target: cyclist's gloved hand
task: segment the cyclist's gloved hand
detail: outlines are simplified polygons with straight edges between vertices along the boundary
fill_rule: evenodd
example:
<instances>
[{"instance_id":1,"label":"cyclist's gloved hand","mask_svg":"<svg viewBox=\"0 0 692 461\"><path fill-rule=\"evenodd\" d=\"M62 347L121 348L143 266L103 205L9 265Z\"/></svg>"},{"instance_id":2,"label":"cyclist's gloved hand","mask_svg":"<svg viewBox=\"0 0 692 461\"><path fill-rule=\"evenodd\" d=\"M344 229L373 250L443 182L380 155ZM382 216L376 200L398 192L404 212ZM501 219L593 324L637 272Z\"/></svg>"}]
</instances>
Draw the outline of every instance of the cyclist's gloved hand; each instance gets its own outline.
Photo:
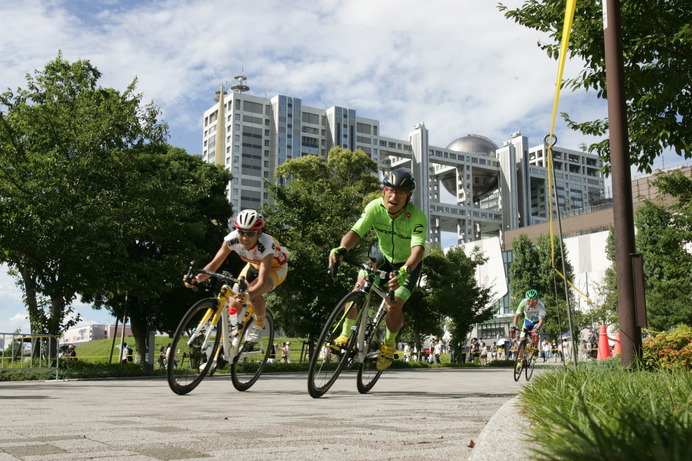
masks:
<instances>
[{"instance_id":1,"label":"cyclist's gloved hand","mask_svg":"<svg viewBox=\"0 0 692 461\"><path fill-rule=\"evenodd\" d=\"M397 281L399 285L400 286L404 286L409 282L411 271L407 266L402 266L398 271L396 274Z\"/></svg>"},{"instance_id":2,"label":"cyclist's gloved hand","mask_svg":"<svg viewBox=\"0 0 692 461\"><path fill-rule=\"evenodd\" d=\"M337 257L345 255L346 251L347 251L344 247L340 246L339 247L333 248L330 252L330 257L335 254L336 254Z\"/></svg>"}]
</instances>

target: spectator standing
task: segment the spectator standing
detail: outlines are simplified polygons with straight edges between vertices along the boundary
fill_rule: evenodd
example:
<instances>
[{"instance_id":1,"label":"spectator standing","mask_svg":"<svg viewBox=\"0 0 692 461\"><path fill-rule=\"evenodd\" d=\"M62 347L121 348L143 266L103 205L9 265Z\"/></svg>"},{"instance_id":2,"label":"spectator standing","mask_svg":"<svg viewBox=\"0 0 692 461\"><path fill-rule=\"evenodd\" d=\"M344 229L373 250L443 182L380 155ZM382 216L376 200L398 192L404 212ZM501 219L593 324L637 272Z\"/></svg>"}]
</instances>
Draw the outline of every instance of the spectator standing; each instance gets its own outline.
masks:
<instances>
[{"instance_id":1,"label":"spectator standing","mask_svg":"<svg viewBox=\"0 0 692 461\"><path fill-rule=\"evenodd\" d=\"M543 341L542 348L543 360L544 364L550 357L551 351L551 346L550 342L546 339L544 339Z\"/></svg>"}]
</instances>

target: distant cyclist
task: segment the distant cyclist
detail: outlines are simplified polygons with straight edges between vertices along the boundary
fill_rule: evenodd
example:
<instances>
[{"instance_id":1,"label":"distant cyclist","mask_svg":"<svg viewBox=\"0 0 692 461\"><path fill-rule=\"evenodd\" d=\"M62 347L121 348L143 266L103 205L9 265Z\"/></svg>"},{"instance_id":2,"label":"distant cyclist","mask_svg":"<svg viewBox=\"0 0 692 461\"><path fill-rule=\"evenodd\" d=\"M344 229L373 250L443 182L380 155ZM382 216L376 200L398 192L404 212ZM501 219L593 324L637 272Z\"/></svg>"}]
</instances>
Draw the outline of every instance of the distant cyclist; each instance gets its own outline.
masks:
<instances>
[{"instance_id":1,"label":"distant cyclist","mask_svg":"<svg viewBox=\"0 0 692 461\"><path fill-rule=\"evenodd\" d=\"M522 300L515 311L515 315L513 320L512 333L518 329L526 328L525 330L534 334L538 334L541 327L544 325L546 313L545 307L540 298L538 291L530 288L525 294L525 299ZM524 318L521 326L517 325L522 314ZM522 329L520 339L524 337L524 332Z\"/></svg>"},{"instance_id":2,"label":"distant cyclist","mask_svg":"<svg viewBox=\"0 0 692 461\"><path fill-rule=\"evenodd\" d=\"M247 264L237 278L245 277L248 284L247 294L253 309L255 321L246 338L247 342L256 343L260 340L265 327L266 305L263 295L270 292L283 282L287 277L289 252L280 246L279 242L271 236L263 232L265 223L264 218L256 211L249 208L240 212L234 219L235 230L228 234L214 258L203 269L215 272L234 250ZM211 276L204 274L199 274L193 279L193 283L200 283ZM242 306L235 300L233 306L239 311ZM185 283L189 288L194 285Z\"/></svg>"},{"instance_id":3,"label":"distant cyclist","mask_svg":"<svg viewBox=\"0 0 692 461\"><path fill-rule=\"evenodd\" d=\"M396 348L396 337L404 322L403 305L408 300L420 274L421 264L424 254L427 231L427 218L421 209L410 201L412 193L415 189L415 181L410 173L403 169L395 169L384 179L382 196L373 200L367 205L358 221L341 239L340 246L331 250L328 261L330 267L349 250L353 248L367 233L371 228L375 230L384 261L378 268L396 274L389 281L389 289L395 291L394 303L387 297L386 335L376 364L377 369L383 370L389 367L393 361ZM355 312L350 312L343 326L342 334L335 340L336 344L345 344L352 333L352 327L356 324ZM360 274L357 286L362 280Z\"/></svg>"}]
</instances>

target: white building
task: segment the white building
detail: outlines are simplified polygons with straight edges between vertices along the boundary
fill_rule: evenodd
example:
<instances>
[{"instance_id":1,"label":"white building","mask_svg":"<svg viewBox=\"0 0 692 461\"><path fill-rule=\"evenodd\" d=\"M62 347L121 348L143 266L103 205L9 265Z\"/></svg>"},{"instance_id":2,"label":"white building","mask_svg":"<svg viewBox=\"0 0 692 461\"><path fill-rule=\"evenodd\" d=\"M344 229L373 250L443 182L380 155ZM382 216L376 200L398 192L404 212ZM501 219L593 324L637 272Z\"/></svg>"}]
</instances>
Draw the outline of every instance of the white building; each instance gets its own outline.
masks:
<instances>
[{"instance_id":1,"label":"white building","mask_svg":"<svg viewBox=\"0 0 692 461\"><path fill-rule=\"evenodd\" d=\"M325 159L331 147L338 146L352 150L361 149L377 162L382 173L403 166L411 170L418 184L413 201L421 207L429 219L429 241L441 243L443 231L455 234L458 244L495 236L501 239L505 231L548 221L548 197L546 146L542 144L530 147L528 139L517 131L500 147L491 140L479 135L462 136L445 147L430 146L428 129L422 124L417 125L405 140L381 136L379 121L358 116L356 110L335 106L325 109L303 106L301 98L281 95L268 98L249 95L244 76L237 76L237 82L227 94L223 88L217 93L217 103L204 112L202 156L205 161L225 166L234 176L227 193L235 212L248 208L257 208L270 199L264 180L273 181L275 168L290 159L306 155L318 155ZM601 164L597 156L582 151L553 147L556 186L562 212L568 212L590 207L601 201L605 183L599 171Z\"/></svg>"}]
</instances>

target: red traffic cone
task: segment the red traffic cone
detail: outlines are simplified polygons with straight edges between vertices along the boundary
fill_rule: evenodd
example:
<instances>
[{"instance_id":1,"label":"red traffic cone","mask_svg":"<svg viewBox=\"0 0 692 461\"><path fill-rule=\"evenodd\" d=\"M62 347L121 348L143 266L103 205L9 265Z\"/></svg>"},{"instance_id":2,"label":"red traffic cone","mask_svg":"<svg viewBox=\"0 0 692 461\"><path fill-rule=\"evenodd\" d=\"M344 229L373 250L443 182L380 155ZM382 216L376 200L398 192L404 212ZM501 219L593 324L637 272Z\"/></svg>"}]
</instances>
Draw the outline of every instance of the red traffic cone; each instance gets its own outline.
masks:
<instances>
[{"instance_id":1,"label":"red traffic cone","mask_svg":"<svg viewBox=\"0 0 692 461\"><path fill-rule=\"evenodd\" d=\"M616 335L616 337L614 347L614 351L613 355L615 356L617 355L621 355L620 333L619 331Z\"/></svg>"},{"instance_id":2,"label":"red traffic cone","mask_svg":"<svg viewBox=\"0 0 692 461\"><path fill-rule=\"evenodd\" d=\"M598 349L597 360L602 360L606 359L610 357L610 349L607 335L606 326L602 325L600 328Z\"/></svg>"}]
</instances>

